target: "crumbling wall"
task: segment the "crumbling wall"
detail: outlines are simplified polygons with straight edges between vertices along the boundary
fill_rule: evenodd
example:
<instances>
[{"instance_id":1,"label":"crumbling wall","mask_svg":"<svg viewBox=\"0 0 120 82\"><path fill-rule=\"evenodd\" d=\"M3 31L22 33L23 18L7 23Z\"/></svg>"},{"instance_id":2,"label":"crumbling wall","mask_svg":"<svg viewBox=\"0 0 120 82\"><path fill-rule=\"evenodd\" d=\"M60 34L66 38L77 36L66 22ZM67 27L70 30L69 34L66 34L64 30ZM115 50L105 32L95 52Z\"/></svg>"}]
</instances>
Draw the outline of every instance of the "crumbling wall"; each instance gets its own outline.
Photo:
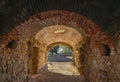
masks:
<instances>
[{"instance_id":1,"label":"crumbling wall","mask_svg":"<svg viewBox=\"0 0 120 82\"><path fill-rule=\"evenodd\" d=\"M88 39L82 46L80 50L80 58L82 65L83 71L83 75L85 76L88 81L89 82L118 82L120 81L119 76L120 72L119 65L119 59L118 55L113 48L111 49L108 47L106 48L106 45L100 44L95 44L92 40ZM119 42L115 42L117 43L117 47ZM110 51L110 52L107 50L106 49L109 49ZM117 49L119 50L118 46Z\"/></svg>"},{"instance_id":2,"label":"crumbling wall","mask_svg":"<svg viewBox=\"0 0 120 82\"><path fill-rule=\"evenodd\" d=\"M116 63L113 63L116 65L115 74L116 82L120 82L120 35L118 34L116 35L118 36L117 38L115 34L116 39L115 37L114 40L116 51L116 58L114 58L111 60L116 60Z\"/></svg>"},{"instance_id":3,"label":"crumbling wall","mask_svg":"<svg viewBox=\"0 0 120 82\"><path fill-rule=\"evenodd\" d=\"M28 60L27 49L26 42L20 42L15 49L13 49L6 47L0 47L0 82L27 82L28 66L27 62Z\"/></svg>"},{"instance_id":4,"label":"crumbling wall","mask_svg":"<svg viewBox=\"0 0 120 82\"><path fill-rule=\"evenodd\" d=\"M97 25L90 20L78 14L65 11L47 11L49 12L39 13L31 17L30 19L19 25L16 25L14 29L16 29L15 33L7 33L9 34L5 37L9 37L3 39L1 44L7 44L8 41L15 38L16 41L28 39L28 40L32 37L43 28L48 26L55 25L64 25L69 26L77 30L84 36L88 36L90 39L90 43L88 42L87 41L83 47L82 45L83 50L80 51L80 57L81 59L80 64L81 62L84 66L83 65L81 69L84 69L84 73L82 74L85 74L88 80L88 81L93 82L117 82L119 78L120 65L119 64L120 61L119 52L120 47L119 46L120 41L119 39L116 45L117 53L113 55L107 56L105 55L103 45L107 44L111 51L113 46L111 41L109 37L100 29L101 27ZM27 45L26 41L24 42L16 42L18 43L16 47L14 49L6 47L0 47L0 81L3 82L26 82L26 79L28 75L28 69L29 67L28 62ZM38 54L42 54L45 52L42 52ZM86 59L84 61L82 58L82 57ZM38 61L42 61L42 56L41 59ZM98 43L100 44L95 44Z\"/></svg>"}]
</instances>

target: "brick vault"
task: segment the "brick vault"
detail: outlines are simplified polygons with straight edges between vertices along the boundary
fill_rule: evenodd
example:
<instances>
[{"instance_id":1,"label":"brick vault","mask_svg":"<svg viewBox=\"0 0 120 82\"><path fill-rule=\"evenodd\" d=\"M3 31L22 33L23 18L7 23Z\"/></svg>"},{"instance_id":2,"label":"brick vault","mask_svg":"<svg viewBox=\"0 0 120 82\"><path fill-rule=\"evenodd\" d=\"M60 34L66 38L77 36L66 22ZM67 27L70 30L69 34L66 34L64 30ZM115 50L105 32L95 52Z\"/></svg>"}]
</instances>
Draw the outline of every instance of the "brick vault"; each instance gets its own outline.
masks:
<instances>
[{"instance_id":1,"label":"brick vault","mask_svg":"<svg viewBox=\"0 0 120 82\"><path fill-rule=\"evenodd\" d=\"M36 79L37 75L41 74L40 70L47 62L47 57L46 53L48 52L48 49L56 45L61 44L66 45L73 50L73 62L74 64L77 68L80 74L80 76L84 77L84 81L80 80L83 78L76 78L76 82L119 82L120 80L120 44L119 31L116 31L113 36L110 32L107 32L110 30L105 30L103 29L104 25L101 25L97 23L93 20L88 17L76 12L62 9L57 9L51 10L53 9L49 9L45 11L36 12L32 13L28 18L24 17L24 13L20 13L23 15L24 21L16 22L16 24L11 25L11 29L10 26L5 25L5 29L9 28L9 31L1 34L0 45L0 81L3 82L44 82L45 78L41 80L40 78L46 77L45 76L43 72L43 77L37 78ZM66 78L68 79L73 77L70 76L61 76ZM65 81L61 80L57 81L53 80L52 82L56 81L54 82ZM28 12L24 9L20 11L26 12ZM72 79L68 82L73 82ZM13 16L13 20L18 20L14 18ZM45 82L50 82L50 81L46 80ZM25 8L27 9L27 5ZM58 76L56 75L56 77L60 77ZM52 77L52 74L50 73Z\"/></svg>"}]
</instances>

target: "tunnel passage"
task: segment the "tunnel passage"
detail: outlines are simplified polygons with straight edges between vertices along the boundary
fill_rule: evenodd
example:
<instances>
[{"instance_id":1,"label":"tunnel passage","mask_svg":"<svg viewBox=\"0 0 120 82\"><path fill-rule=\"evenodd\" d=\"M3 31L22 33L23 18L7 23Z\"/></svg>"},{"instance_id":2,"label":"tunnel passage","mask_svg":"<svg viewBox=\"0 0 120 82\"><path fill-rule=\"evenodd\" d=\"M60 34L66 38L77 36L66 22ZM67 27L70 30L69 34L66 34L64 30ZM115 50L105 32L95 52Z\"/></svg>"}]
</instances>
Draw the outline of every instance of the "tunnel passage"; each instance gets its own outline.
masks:
<instances>
[{"instance_id":1,"label":"tunnel passage","mask_svg":"<svg viewBox=\"0 0 120 82\"><path fill-rule=\"evenodd\" d=\"M48 49L47 56L47 68L50 72L63 74L66 75L79 75L80 74L77 68L74 64L73 62L75 62L73 57L74 57L73 51L71 46L67 45L68 44L63 44L59 43L58 45L57 43L54 45L50 45L52 46Z\"/></svg>"},{"instance_id":2,"label":"tunnel passage","mask_svg":"<svg viewBox=\"0 0 120 82\"><path fill-rule=\"evenodd\" d=\"M56 45L56 47L60 48L61 47L66 48L64 49L68 50L70 51L66 53L69 54L70 54L72 55L67 58L64 60L69 59L70 63L71 61L70 65L72 62L72 66L74 64L76 66L76 70L79 65L79 55L81 55L77 53L77 54L73 52L75 51L80 47L81 47L82 36L79 32L74 29L73 28L62 25L53 25L55 26L50 26L45 28L41 30L36 34L34 38L32 38L30 42L31 44L32 45L28 47L32 47L30 49L30 51L33 51L29 53L33 53L32 55L33 55L30 61L31 61L30 64L30 69L32 74L35 72L33 71L37 72L45 66L49 60L48 57L49 59L48 52L49 50ZM39 50L35 53L34 52L34 47L37 47L38 49ZM35 64L36 67L38 67L34 69L32 66L35 66L31 64ZM59 57L61 54L61 57L63 57L62 54L59 53ZM37 59L38 62L34 63ZM57 52L53 54L58 54L58 52ZM72 58L72 59L69 58L73 57ZM37 52L37 55L34 54L36 54ZM64 55L66 54L65 52ZM67 61L62 61L65 62ZM52 59L54 59L53 57ZM74 38L71 38L72 37ZM35 57L37 58L34 58Z\"/></svg>"},{"instance_id":3,"label":"tunnel passage","mask_svg":"<svg viewBox=\"0 0 120 82\"><path fill-rule=\"evenodd\" d=\"M9 61L9 57L13 59L13 56L17 57L18 64L25 73L24 72L20 75L25 75L26 77L30 74L36 75L39 74L40 69L46 64L47 64L47 55L46 55L49 45L54 44L61 43L65 43L71 45L73 48L74 60L74 64L79 70L80 74L82 74L91 82L93 82L100 79L104 82L107 78L101 77L113 73L109 70L114 68L115 64L110 64L114 62L110 60L113 56L112 57L112 52L114 52L114 47L110 38L101 30L99 26L92 21L78 14L72 12L64 11L48 11L46 12L38 13L30 18L30 19L26 21L19 25L16 25L14 29L13 29L9 32L4 45L2 45L3 49L2 47L1 49L3 53L8 55L9 55L8 59ZM16 50L13 49L15 48L5 46L13 41L17 42ZM15 66L16 74L18 75L19 70L16 70L17 69ZM7 47L8 51L6 49L6 53L4 53L5 48ZM22 65L20 64L26 64L24 65L20 66ZM102 50L104 50L103 54ZM14 54L15 55L11 55L11 54ZM26 44L29 43L28 45ZM110 76L105 76L108 77ZM97 77L95 78L92 77Z\"/></svg>"}]
</instances>

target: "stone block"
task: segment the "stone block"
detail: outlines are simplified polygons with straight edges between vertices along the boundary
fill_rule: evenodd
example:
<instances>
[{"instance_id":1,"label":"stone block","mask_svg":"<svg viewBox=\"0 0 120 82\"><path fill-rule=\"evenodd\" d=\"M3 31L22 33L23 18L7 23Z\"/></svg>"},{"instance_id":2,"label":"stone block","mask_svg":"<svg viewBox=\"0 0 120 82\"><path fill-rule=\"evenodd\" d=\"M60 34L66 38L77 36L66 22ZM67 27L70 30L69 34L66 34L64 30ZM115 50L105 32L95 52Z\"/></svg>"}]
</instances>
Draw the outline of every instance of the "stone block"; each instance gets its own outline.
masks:
<instances>
[{"instance_id":1,"label":"stone block","mask_svg":"<svg viewBox=\"0 0 120 82\"><path fill-rule=\"evenodd\" d=\"M116 74L120 79L120 63L118 63L117 66L116 70Z\"/></svg>"}]
</instances>

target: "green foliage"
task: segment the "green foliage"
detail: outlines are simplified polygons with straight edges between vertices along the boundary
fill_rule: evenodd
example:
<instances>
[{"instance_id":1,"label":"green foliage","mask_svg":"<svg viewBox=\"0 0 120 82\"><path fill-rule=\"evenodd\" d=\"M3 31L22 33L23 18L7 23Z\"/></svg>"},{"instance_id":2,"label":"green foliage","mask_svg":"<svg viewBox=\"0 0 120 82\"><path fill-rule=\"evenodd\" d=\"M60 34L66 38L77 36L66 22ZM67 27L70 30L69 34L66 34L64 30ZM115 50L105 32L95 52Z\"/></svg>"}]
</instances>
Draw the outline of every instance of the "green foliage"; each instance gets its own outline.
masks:
<instances>
[{"instance_id":1,"label":"green foliage","mask_svg":"<svg viewBox=\"0 0 120 82\"><path fill-rule=\"evenodd\" d=\"M58 53L59 46L54 46L56 47L52 47L49 51L51 54L56 53L54 54L58 54L57 51Z\"/></svg>"},{"instance_id":2,"label":"green foliage","mask_svg":"<svg viewBox=\"0 0 120 82\"><path fill-rule=\"evenodd\" d=\"M59 45L52 47L48 52L49 57L50 56L54 54L57 54L55 55L59 54L66 55L71 54L72 55L71 51L72 53L71 49L63 45ZM61 49L62 49L62 50L61 51Z\"/></svg>"}]
</instances>

